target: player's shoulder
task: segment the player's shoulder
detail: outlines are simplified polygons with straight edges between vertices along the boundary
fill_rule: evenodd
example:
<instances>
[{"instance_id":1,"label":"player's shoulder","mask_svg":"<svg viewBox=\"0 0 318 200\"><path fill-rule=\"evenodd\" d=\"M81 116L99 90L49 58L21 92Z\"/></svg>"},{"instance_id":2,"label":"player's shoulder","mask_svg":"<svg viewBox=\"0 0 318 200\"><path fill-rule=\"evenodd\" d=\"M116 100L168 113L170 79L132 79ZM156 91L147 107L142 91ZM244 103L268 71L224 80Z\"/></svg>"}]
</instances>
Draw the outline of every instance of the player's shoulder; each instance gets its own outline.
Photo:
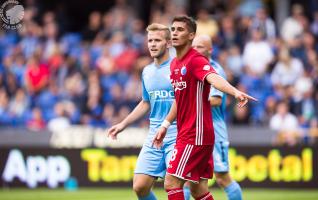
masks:
<instances>
[{"instance_id":1,"label":"player's shoulder","mask_svg":"<svg viewBox=\"0 0 318 200\"><path fill-rule=\"evenodd\" d=\"M175 57L173 58L172 58L170 63L170 67L174 67L177 63L177 58Z\"/></svg>"},{"instance_id":2,"label":"player's shoulder","mask_svg":"<svg viewBox=\"0 0 318 200\"><path fill-rule=\"evenodd\" d=\"M191 66L195 66L195 67L199 65L201 66L202 65L210 65L210 63L208 59L206 57L194 50L195 51L192 55L190 62Z\"/></svg>"},{"instance_id":3,"label":"player's shoulder","mask_svg":"<svg viewBox=\"0 0 318 200\"><path fill-rule=\"evenodd\" d=\"M153 61L152 63L151 63L147 65L143 68L142 74L148 73L153 70L155 64L154 63Z\"/></svg>"},{"instance_id":4,"label":"player's shoulder","mask_svg":"<svg viewBox=\"0 0 318 200\"><path fill-rule=\"evenodd\" d=\"M194 49L193 50L192 48L191 53L192 60L202 60L206 62L210 61L203 55Z\"/></svg>"}]
</instances>

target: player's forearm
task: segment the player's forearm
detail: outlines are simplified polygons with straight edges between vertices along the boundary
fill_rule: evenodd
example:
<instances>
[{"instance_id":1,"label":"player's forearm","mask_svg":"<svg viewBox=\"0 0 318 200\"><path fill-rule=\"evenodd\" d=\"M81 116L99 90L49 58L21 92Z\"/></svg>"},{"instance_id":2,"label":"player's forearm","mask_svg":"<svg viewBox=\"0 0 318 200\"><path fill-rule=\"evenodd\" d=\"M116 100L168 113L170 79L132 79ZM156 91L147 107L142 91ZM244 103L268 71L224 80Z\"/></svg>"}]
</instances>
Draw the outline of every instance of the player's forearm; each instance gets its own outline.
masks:
<instances>
[{"instance_id":1,"label":"player's forearm","mask_svg":"<svg viewBox=\"0 0 318 200\"><path fill-rule=\"evenodd\" d=\"M171 123L176 119L177 111L176 101L174 100L173 104L172 105L168 114L165 119Z\"/></svg>"},{"instance_id":2,"label":"player's forearm","mask_svg":"<svg viewBox=\"0 0 318 200\"><path fill-rule=\"evenodd\" d=\"M148 102L142 100L134 109L122 122L124 125L126 127L131 124L133 123L145 115L149 110L150 106Z\"/></svg>"},{"instance_id":3,"label":"player's forearm","mask_svg":"<svg viewBox=\"0 0 318 200\"><path fill-rule=\"evenodd\" d=\"M229 94L233 96L236 96L237 89L234 87L227 81L224 78L217 74L213 73L210 73L206 78L207 82L209 83L215 88L225 93Z\"/></svg>"}]
</instances>

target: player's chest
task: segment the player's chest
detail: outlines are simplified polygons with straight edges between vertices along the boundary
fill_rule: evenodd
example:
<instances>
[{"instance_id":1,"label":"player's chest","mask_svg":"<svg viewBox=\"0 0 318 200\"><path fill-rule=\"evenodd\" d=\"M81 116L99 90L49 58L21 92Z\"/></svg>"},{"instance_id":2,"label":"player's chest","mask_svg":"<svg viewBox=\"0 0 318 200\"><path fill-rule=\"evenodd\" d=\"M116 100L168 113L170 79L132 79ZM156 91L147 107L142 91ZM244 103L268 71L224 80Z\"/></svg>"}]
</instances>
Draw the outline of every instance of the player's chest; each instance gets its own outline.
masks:
<instances>
[{"instance_id":1,"label":"player's chest","mask_svg":"<svg viewBox=\"0 0 318 200\"><path fill-rule=\"evenodd\" d=\"M171 83L175 91L175 92L182 91L187 88L187 85L189 85L191 77L190 74L190 70L188 64L189 63L183 62L177 62L179 63L175 63L171 69Z\"/></svg>"},{"instance_id":2,"label":"player's chest","mask_svg":"<svg viewBox=\"0 0 318 200\"><path fill-rule=\"evenodd\" d=\"M167 68L148 71L143 77L145 86L147 90L147 91L166 90L171 90L170 75L170 71L168 67Z\"/></svg>"}]
</instances>

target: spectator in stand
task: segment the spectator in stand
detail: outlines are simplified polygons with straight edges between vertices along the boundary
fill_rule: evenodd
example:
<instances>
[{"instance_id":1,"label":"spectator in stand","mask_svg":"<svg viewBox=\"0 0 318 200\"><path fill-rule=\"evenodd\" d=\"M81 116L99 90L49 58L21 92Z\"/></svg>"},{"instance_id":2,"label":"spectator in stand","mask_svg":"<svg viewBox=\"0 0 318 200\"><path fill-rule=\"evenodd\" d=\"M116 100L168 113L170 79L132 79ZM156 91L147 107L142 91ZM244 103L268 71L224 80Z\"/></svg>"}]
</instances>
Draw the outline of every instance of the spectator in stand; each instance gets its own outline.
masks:
<instances>
[{"instance_id":1,"label":"spectator in stand","mask_svg":"<svg viewBox=\"0 0 318 200\"><path fill-rule=\"evenodd\" d=\"M227 49L231 47L232 46L237 45L240 47L243 45L241 39L239 32L236 29L234 19L231 15L227 15L221 19L221 28L217 42L221 49Z\"/></svg>"},{"instance_id":2,"label":"spectator in stand","mask_svg":"<svg viewBox=\"0 0 318 200\"><path fill-rule=\"evenodd\" d=\"M284 21L280 32L283 39L283 40L289 44L293 44L294 40L303 33L304 29L304 19L305 19L303 6L299 4L294 4L292 7L292 15L286 19Z\"/></svg>"},{"instance_id":3,"label":"spectator in stand","mask_svg":"<svg viewBox=\"0 0 318 200\"><path fill-rule=\"evenodd\" d=\"M57 42L58 38L58 25L54 22L50 22L52 23L45 24L44 29L43 27L45 40L43 44L43 57L45 61L48 61L55 53L59 51L59 47Z\"/></svg>"},{"instance_id":4,"label":"spectator in stand","mask_svg":"<svg viewBox=\"0 0 318 200\"><path fill-rule=\"evenodd\" d=\"M256 11L255 18L253 18L252 25L252 27L259 27L265 37L269 42L273 43L275 38L276 38L276 29L274 21L269 17L265 8L263 6Z\"/></svg>"},{"instance_id":5,"label":"spectator in stand","mask_svg":"<svg viewBox=\"0 0 318 200\"><path fill-rule=\"evenodd\" d=\"M264 36L260 28L258 27L257 27L252 29L251 34L251 40L245 45L243 53L243 62L245 66L245 70L248 76L257 77L262 77L267 72L269 65L273 60L273 56L274 56L270 46L268 42L264 40Z\"/></svg>"},{"instance_id":6,"label":"spectator in stand","mask_svg":"<svg viewBox=\"0 0 318 200\"><path fill-rule=\"evenodd\" d=\"M9 126L7 125L12 125L12 118L10 113L8 109L9 103L9 99L7 94L4 88L0 88L0 125Z\"/></svg>"},{"instance_id":7,"label":"spectator in stand","mask_svg":"<svg viewBox=\"0 0 318 200\"><path fill-rule=\"evenodd\" d=\"M305 74L298 79L294 85L294 94L293 103L296 105L293 105L293 112L298 116L299 120L299 124L305 133L307 133L308 128L309 129L311 124L314 119L315 121L315 102L313 92L313 83L311 79L306 72Z\"/></svg>"},{"instance_id":8,"label":"spectator in stand","mask_svg":"<svg viewBox=\"0 0 318 200\"><path fill-rule=\"evenodd\" d=\"M271 79L272 83L276 90L280 90L284 88L286 86L294 85L298 78L301 77L304 71L303 65L301 61L299 59L291 57L289 50L286 46L280 49L278 57L278 61L275 66L271 74Z\"/></svg>"},{"instance_id":9,"label":"spectator in stand","mask_svg":"<svg viewBox=\"0 0 318 200\"><path fill-rule=\"evenodd\" d=\"M240 50L238 46L232 45L234 46L229 47L228 52L228 54L226 62L227 63L226 65L231 72L232 72L235 79L238 79L242 74L243 65L243 61L242 57L240 53Z\"/></svg>"},{"instance_id":10,"label":"spectator in stand","mask_svg":"<svg viewBox=\"0 0 318 200\"><path fill-rule=\"evenodd\" d=\"M58 102L60 103L55 104L54 109L54 116L48 121L48 125L47 126L49 130L53 132L62 131L69 127L70 127L71 124L69 119L67 116L66 111L62 102Z\"/></svg>"},{"instance_id":11,"label":"spectator in stand","mask_svg":"<svg viewBox=\"0 0 318 200\"><path fill-rule=\"evenodd\" d=\"M42 34L42 30L35 22L31 21L27 23L25 23L25 29L21 29L21 39L20 43L23 53L26 58L26 59L30 59L34 54L39 47L40 45L40 38Z\"/></svg>"},{"instance_id":12,"label":"spectator in stand","mask_svg":"<svg viewBox=\"0 0 318 200\"><path fill-rule=\"evenodd\" d=\"M18 83L15 76L12 72L9 71L5 74L7 75L3 78L5 78L5 82L6 90L7 93L10 98L14 96L18 89L19 88Z\"/></svg>"},{"instance_id":13,"label":"spectator in stand","mask_svg":"<svg viewBox=\"0 0 318 200\"><path fill-rule=\"evenodd\" d=\"M49 76L49 71L47 66L43 64L40 63L40 58L38 58L35 54L33 57L28 60L26 69L25 78L26 84L26 88L29 93L33 95L38 93L43 89L45 88L48 82Z\"/></svg>"},{"instance_id":14,"label":"spectator in stand","mask_svg":"<svg viewBox=\"0 0 318 200\"><path fill-rule=\"evenodd\" d=\"M135 107L140 100L141 93L142 89L142 86L140 80L140 72L136 70L134 71L133 71L130 77L125 85L123 92L124 93L126 94L127 101L128 105L131 109Z\"/></svg>"},{"instance_id":15,"label":"spectator in stand","mask_svg":"<svg viewBox=\"0 0 318 200\"><path fill-rule=\"evenodd\" d=\"M208 35L213 39L218 35L219 29L217 23L213 18L209 16L209 13L207 9L202 8L198 10L197 17L197 34L200 35Z\"/></svg>"},{"instance_id":16,"label":"spectator in stand","mask_svg":"<svg viewBox=\"0 0 318 200\"><path fill-rule=\"evenodd\" d=\"M32 114L31 119L27 121L27 128L32 131L36 131L38 132L42 130L46 127L46 123L42 116L42 113L40 109L36 107L35 106L32 110Z\"/></svg>"},{"instance_id":17,"label":"spectator in stand","mask_svg":"<svg viewBox=\"0 0 318 200\"><path fill-rule=\"evenodd\" d=\"M101 104L101 90L100 85L99 85L95 83L91 83L88 88L88 90L87 94L88 94L85 106L83 110L81 111L85 114L82 117L82 122L85 124L89 125L94 126L94 125L99 126L101 122L102 112L103 112L103 108Z\"/></svg>"},{"instance_id":18,"label":"spectator in stand","mask_svg":"<svg viewBox=\"0 0 318 200\"><path fill-rule=\"evenodd\" d=\"M314 37L318 37L318 11L315 11L313 15L313 22L311 24L311 32L316 36Z\"/></svg>"},{"instance_id":19,"label":"spectator in stand","mask_svg":"<svg viewBox=\"0 0 318 200\"><path fill-rule=\"evenodd\" d=\"M25 62L26 62L21 52L20 54L16 55L14 59L11 68L10 66L10 70L14 75L18 86L21 87L24 85L24 81L25 67Z\"/></svg>"},{"instance_id":20,"label":"spectator in stand","mask_svg":"<svg viewBox=\"0 0 318 200\"><path fill-rule=\"evenodd\" d=\"M34 98L33 106L35 106L41 109L43 117L46 121L50 120L54 115L54 108L55 104L59 102L62 98L61 94L60 94L57 86L53 79L49 83L48 87L36 96L36 98Z\"/></svg>"},{"instance_id":21,"label":"spectator in stand","mask_svg":"<svg viewBox=\"0 0 318 200\"><path fill-rule=\"evenodd\" d=\"M110 94L112 98L111 101L111 102L115 107L116 110L118 110L127 103L126 99L125 98L124 99L122 95L124 92L123 88L117 83L115 84L114 84L110 90ZM134 92L136 92L135 90Z\"/></svg>"},{"instance_id":22,"label":"spectator in stand","mask_svg":"<svg viewBox=\"0 0 318 200\"><path fill-rule=\"evenodd\" d=\"M269 125L271 129L277 132L276 138L273 141L275 145L281 145L286 144L290 146L294 146L299 140L300 135L299 130L299 125L296 116L289 112L288 104L287 103L282 101L282 102L278 103L277 105L276 112L272 118L270 119L270 123Z\"/></svg>"},{"instance_id":23,"label":"spectator in stand","mask_svg":"<svg viewBox=\"0 0 318 200\"><path fill-rule=\"evenodd\" d=\"M19 126L24 125L28 118L29 112L29 107L30 103L28 98L27 95L23 89L19 88L16 93L14 97L10 100L8 111L12 117L13 118L13 122L15 126Z\"/></svg>"},{"instance_id":24,"label":"spectator in stand","mask_svg":"<svg viewBox=\"0 0 318 200\"><path fill-rule=\"evenodd\" d=\"M84 41L88 41L89 42L93 40L101 29L101 14L99 12L95 11L89 15L89 19L88 26L82 31L83 39Z\"/></svg>"},{"instance_id":25,"label":"spectator in stand","mask_svg":"<svg viewBox=\"0 0 318 200\"><path fill-rule=\"evenodd\" d=\"M115 68L115 62L113 58L110 54L110 52L107 46L103 49L103 52L101 56L97 59L96 64L97 69L99 70L102 75L108 75L113 73Z\"/></svg>"},{"instance_id":26,"label":"spectator in stand","mask_svg":"<svg viewBox=\"0 0 318 200\"><path fill-rule=\"evenodd\" d=\"M143 48L144 40L145 42L144 24L142 20L138 19L137 19L132 22L131 29L130 37L128 38L129 44L130 42L133 48L138 50L139 51Z\"/></svg>"},{"instance_id":27,"label":"spectator in stand","mask_svg":"<svg viewBox=\"0 0 318 200\"><path fill-rule=\"evenodd\" d=\"M113 104L109 103L108 103L106 104L105 104L102 117L102 121L105 123L105 128L108 127L113 126L111 125L115 124L115 108Z\"/></svg>"}]
</instances>

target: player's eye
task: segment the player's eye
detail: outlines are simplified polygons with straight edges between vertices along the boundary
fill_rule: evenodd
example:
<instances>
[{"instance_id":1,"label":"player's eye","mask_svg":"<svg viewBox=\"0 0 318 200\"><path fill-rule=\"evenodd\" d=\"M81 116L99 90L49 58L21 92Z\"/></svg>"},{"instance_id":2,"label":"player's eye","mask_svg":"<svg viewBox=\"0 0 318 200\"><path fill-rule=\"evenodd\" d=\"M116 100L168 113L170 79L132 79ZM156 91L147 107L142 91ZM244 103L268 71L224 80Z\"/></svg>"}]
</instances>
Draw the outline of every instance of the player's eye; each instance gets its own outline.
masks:
<instances>
[{"instance_id":1,"label":"player's eye","mask_svg":"<svg viewBox=\"0 0 318 200\"><path fill-rule=\"evenodd\" d=\"M184 28L180 27L178 27L177 30L180 31L184 31Z\"/></svg>"},{"instance_id":2,"label":"player's eye","mask_svg":"<svg viewBox=\"0 0 318 200\"><path fill-rule=\"evenodd\" d=\"M171 31L175 31L175 28L173 27L172 26Z\"/></svg>"}]
</instances>

